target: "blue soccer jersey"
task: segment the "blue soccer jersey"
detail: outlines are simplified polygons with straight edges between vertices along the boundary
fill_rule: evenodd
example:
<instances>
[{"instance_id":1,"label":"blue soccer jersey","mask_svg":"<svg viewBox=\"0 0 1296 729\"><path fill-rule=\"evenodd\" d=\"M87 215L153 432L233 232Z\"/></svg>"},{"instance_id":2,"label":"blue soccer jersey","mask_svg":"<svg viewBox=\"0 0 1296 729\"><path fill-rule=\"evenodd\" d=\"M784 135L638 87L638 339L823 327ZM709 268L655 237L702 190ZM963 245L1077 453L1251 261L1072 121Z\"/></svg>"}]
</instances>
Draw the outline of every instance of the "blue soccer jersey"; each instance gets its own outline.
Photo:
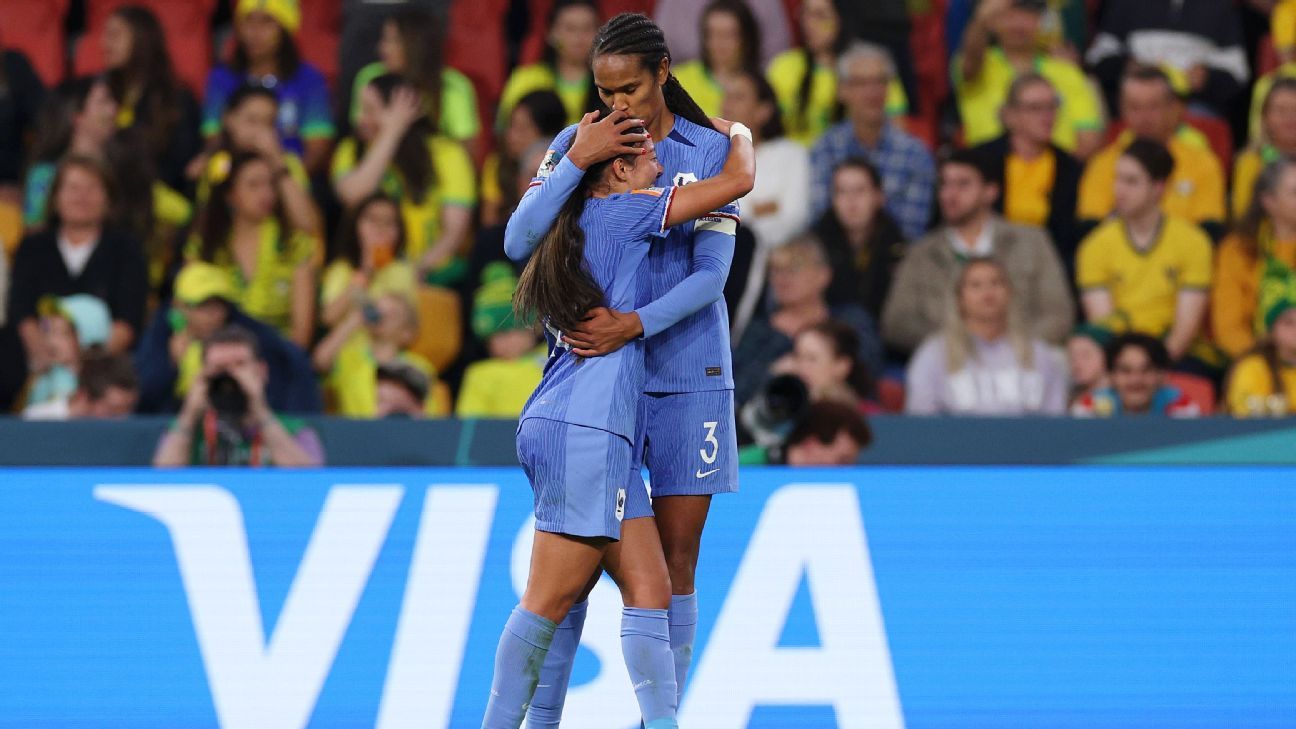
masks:
<instances>
[{"instance_id":1,"label":"blue soccer jersey","mask_svg":"<svg viewBox=\"0 0 1296 729\"><path fill-rule=\"evenodd\" d=\"M733 389L727 310L722 294L733 256L739 208L733 203L701 219L672 228L665 239L652 245L635 302L621 310L635 309L644 327L646 374L645 392L676 393ZM511 258L524 258L548 230L564 199L580 180L581 172L565 155L575 136L576 126L570 126L554 139L549 153L526 195L510 220L506 237L506 248ZM677 115L671 133L656 143L658 159L664 169L658 183L680 186L719 174L728 155L729 141L722 134L695 124Z\"/></svg>"},{"instance_id":2,"label":"blue soccer jersey","mask_svg":"<svg viewBox=\"0 0 1296 729\"><path fill-rule=\"evenodd\" d=\"M635 434L636 411L645 380L643 342L635 341L607 356L588 358L578 357L560 340L561 332L550 332L551 354L541 382L523 410L520 420L540 418L605 430L632 440ZM627 310L638 300L642 274L652 239L666 236L666 217L674 192L674 188L652 188L587 200L579 223L585 235L584 262L591 277L603 290L608 308Z\"/></svg>"}]
</instances>

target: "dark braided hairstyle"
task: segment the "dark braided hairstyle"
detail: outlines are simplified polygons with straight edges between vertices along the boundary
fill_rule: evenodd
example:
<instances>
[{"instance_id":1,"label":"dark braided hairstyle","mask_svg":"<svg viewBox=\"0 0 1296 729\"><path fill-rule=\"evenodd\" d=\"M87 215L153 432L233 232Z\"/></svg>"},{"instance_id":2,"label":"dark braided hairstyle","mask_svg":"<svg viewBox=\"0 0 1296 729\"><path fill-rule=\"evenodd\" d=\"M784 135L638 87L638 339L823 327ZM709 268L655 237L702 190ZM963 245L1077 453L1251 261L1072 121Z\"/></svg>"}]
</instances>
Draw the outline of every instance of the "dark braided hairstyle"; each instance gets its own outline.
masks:
<instances>
[{"instance_id":1,"label":"dark braided hairstyle","mask_svg":"<svg viewBox=\"0 0 1296 729\"><path fill-rule=\"evenodd\" d=\"M592 54L593 58L611 55L627 55L638 56L643 67L655 70L664 58L670 64L671 56L661 29L645 15L636 13L622 13L609 20L599 31L595 39ZM673 74L668 72L667 80L661 89L667 109L693 123L708 129L714 129L709 118L683 87Z\"/></svg>"}]
</instances>

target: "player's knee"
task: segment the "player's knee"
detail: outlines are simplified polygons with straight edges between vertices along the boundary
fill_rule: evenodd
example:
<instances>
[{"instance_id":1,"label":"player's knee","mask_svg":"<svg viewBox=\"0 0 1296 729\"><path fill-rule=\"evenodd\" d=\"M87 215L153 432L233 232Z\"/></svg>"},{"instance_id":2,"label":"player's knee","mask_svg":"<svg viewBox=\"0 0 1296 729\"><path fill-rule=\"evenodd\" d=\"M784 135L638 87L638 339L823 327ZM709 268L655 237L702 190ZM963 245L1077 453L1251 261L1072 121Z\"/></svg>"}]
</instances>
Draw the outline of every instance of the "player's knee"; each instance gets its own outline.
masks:
<instances>
[{"instance_id":1,"label":"player's knee","mask_svg":"<svg viewBox=\"0 0 1296 729\"><path fill-rule=\"evenodd\" d=\"M687 594L694 591L694 583L697 555L695 550L680 549L666 550L665 557L670 580L671 591L675 594Z\"/></svg>"},{"instance_id":2,"label":"player's knee","mask_svg":"<svg viewBox=\"0 0 1296 729\"><path fill-rule=\"evenodd\" d=\"M651 609L669 609L672 592L672 584L666 571L658 573L642 575L627 581L621 588L623 604L628 607Z\"/></svg>"},{"instance_id":3,"label":"player's knee","mask_svg":"<svg viewBox=\"0 0 1296 729\"><path fill-rule=\"evenodd\" d=\"M567 615L579 597L579 590L560 593L539 593L528 589L521 599L521 605L525 610L557 623L561 622Z\"/></svg>"}]
</instances>

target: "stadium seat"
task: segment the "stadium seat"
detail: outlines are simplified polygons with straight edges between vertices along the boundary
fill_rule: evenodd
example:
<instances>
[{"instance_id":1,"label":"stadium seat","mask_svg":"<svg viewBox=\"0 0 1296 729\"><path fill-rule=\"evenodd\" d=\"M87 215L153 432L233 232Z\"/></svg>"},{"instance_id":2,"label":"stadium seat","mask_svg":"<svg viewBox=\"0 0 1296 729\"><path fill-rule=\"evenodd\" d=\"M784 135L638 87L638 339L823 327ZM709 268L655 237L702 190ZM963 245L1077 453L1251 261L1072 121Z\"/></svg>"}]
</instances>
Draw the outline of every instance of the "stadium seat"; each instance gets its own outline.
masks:
<instances>
[{"instance_id":1,"label":"stadium seat","mask_svg":"<svg viewBox=\"0 0 1296 729\"><path fill-rule=\"evenodd\" d=\"M166 36L167 47L177 77L197 98L201 98L210 66L212 50L212 17L218 0L187 0L183 3L172 0L87 0L86 15L87 31L77 44L73 67L75 75L86 75L101 72L104 67L102 40L104 23L118 8L128 5L145 6L156 15Z\"/></svg>"},{"instance_id":2,"label":"stadium seat","mask_svg":"<svg viewBox=\"0 0 1296 729\"><path fill-rule=\"evenodd\" d=\"M948 4L947 0L929 0L925 12L913 15L911 19L910 46L913 51L923 48L923 52L913 52L914 72L918 87L918 97L915 101L919 117L925 126L921 127L928 136L911 129L911 133L928 143L930 149L935 149L937 140L938 119L941 106L950 93L949 62L946 51L945 30L945 16Z\"/></svg>"},{"instance_id":3,"label":"stadium seat","mask_svg":"<svg viewBox=\"0 0 1296 729\"><path fill-rule=\"evenodd\" d=\"M317 68L325 77L331 89L335 90L339 71L339 58L338 54L341 28L341 3L337 0L301 0L302 24L297 34L296 39L303 59Z\"/></svg>"},{"instance_id":4,"label":"stadium seat","mask_svg":"<svg viewBox=\"0 0 1296 729\"><path fill-rule=\"evenodd\" d=\"M25 55L44 84L52 86L62 81L66 73L66 45L64 23L71 0L0 0L0 46L20 51Z\"/></svg>"},{"instance_id":5,"label":"stadium seat","mask_svg":"<svg viewBox=\"0 0 1296 729\"><path fill-rule=\"evenodd\" d=\"M1177 372L1171 372L1167 379L1169 384L1177 388L1193 402L1200 410L1203 416L1214 414L1216 404L1216 397L1215 388L1211 381L1201 376Z\"/></svg>"},{"instance_id":6,"label":"stadium seat","mask_svg":"<svg viewBox=\"0 0 1296 729\"><path fill-rule=\"evenodd\" d=\"M455 2L451 4L449 16L449 30L446 41L445 62L469 78L476 92L482 129L486 131L494 129L494 110L505 81L507 70L503 29L509 5L508 0L475 0L471 2ZM484 33L482 29L495 29Z\"/></svg>"},{"instance_id":7,"label":"stadium seat","mask_svg":"<svg viewBox=\"0 0 1296 729\"><path fill-rule=\"evenodd\" d=\"M450 289L422 285L417 292L417 305L420 324L420 333L411 350L424 357L440 372L446 371L459 355L462 345L462 307L458 294Z\"/></svg>"},{"instance_id":8,"label":"stadium seat","mask_svg":"<svg viewBox=\"0 0 1296 729\"><path fill-rule=\"evenodd\" d=\"M906 393L904 384L900 380L889 377L885 377L878 382L878 401L886 413L904 413Z\"/></svg>"},{"instance_id":9,"label":"stadium seat","mask_svg":"<svg viewBox=\"0 0 1296 729\"><path fill-rule=\"evenodd\" d=\"M1260 41L1256 54L1255 65L1256 70L1255 73L1256 77L1266 74L1275 69L1280 65L1280 60L1273 42L1272 34L1265 34Z\"/></svg>"}]
</instances>

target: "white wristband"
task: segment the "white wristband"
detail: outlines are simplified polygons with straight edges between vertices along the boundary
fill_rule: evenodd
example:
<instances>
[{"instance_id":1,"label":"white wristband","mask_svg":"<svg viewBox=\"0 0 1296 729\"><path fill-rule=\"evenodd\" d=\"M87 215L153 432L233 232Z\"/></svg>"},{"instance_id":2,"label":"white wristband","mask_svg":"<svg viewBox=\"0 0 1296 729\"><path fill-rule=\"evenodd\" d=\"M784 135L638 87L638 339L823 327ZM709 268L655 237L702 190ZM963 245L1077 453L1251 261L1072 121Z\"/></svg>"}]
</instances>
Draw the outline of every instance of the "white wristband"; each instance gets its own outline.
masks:
<instances>
[{"instance_id":1,"label":"white wristband","mask_svg":"<svg viewBox=\"0 0 1296 729\"><path fill-rule=\"evenodd\" d=\"M741 136L745 138L750 142L754 142L750 128L740 122L736 122L731 125L729 136L732 139L737 136Z\"/></svg>"}]
</instances>

